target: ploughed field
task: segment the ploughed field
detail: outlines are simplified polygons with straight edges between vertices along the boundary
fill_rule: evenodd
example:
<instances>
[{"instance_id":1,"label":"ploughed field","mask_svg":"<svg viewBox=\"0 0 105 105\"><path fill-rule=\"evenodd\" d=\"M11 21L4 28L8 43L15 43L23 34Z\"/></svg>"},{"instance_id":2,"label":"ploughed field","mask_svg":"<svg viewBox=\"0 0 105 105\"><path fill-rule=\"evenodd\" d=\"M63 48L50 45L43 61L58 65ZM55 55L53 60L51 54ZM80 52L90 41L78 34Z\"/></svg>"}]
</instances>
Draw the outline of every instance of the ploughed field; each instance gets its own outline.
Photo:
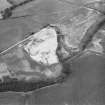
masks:
<instances>
[{"instance_id":1,"label":"ploughed field","mask_svg":"<svg viewBox=\"0 0 105 105\"><path fill-rule=\"evenodd\" d=\"M69 43L72 48L78 47L80 50L80 52L76 52L77 56L73 53L73 50L71 55L68 60L63 63L64 68L66 72L67 78L65 75L62 82L61 77L56 79L57 80L52 79L48 79L43 75L37 72L37 63L35 63L28 58L23 57L23 53L15 47L7 52L6 54L0 56L0 63L4 63L8 64L10 72L14 75L16 73L18 79L5 76L5 72L3 79L0 75L0 93L1 91L0 100L0 104L6 105L11 104L16 105L22 105L26 103L30 105L80 105L103 105L105 104L104 97L105 97L104 90L105 75L104 71L105 67L104 63L105 61L105 46L105 32L104 28L105 18L103 13L103 6L101 12L101 3L96 8L93 3L87 4L86 7L79 4L79 2L73 1L71 3L54 0L54 1L45 0L45 1L36 2L32 3L35 5L31 6L29 4L28 8L24 6L19 8L13 11L13 16L14 18L10 18L0 21L0 52L1 52L11 46L29 36L29 33L34 31L35 33L39 29L45 25L50 24L62 24L66 26L67 32L70 36L70 41ZM34 71L29 70L25 72L23 65L25 60L26 65L28 61L31 63L31 67ZM22 75L27 76L33 76L33 78L27 82L23 77L22 81L18 76ZM33 16L18 17L20 16L26 15L28 14ZM71 58L74 57L74 59ZM1 73L2 75L2 70Z\"/></svg>"}]
</instances>

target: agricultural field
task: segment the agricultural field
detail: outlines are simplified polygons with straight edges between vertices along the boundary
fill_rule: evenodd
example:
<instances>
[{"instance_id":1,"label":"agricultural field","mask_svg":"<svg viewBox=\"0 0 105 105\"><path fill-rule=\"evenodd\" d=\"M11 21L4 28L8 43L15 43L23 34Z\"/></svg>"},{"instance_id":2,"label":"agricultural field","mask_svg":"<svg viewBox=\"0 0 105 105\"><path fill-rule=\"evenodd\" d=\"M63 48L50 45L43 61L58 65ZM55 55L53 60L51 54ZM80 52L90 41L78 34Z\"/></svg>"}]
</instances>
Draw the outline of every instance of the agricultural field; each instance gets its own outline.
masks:
<instances>
[{"instance_id":1,"label":"agricultural field","mask_svg":"<svg viewBox=\"0 0 105 105\"><path fill-rule=\"evenodd\" d=\"M33 0L26 2L23 0L0 0L0 11L2 11L9 7L10 15L6 15L9 13L5 11L5 18L0 18L0 105L104 105L105 103L104 99L105 97L104 89L105 85L105 4L104 0L101 1L97 0L64 0ZM44 48L39 49L44 51L45 47L53 49L51 46L53 42L51 41L56 40L54 43L55 47L56 47L55 43L57 42L56 54L58 61L57 63L50 65L46 65L42 62L35 61L32 57L35 53L30 52L32 51L30 47L33 43L36 44L39 37L38 44ZM39 43L45 42L44 35L55 35L55 39L49 41L49 44L45 45ZM47 33L47 29L52 29L53 34ZM30 48L26 51L25 47ZM42 55L43 59L44 59L45 55ZM45 62L49 63L48 60ZM59 37L62 39L57 39ZM45 31L42 30L45 29Z\"/></svg>"}]
</instances>

